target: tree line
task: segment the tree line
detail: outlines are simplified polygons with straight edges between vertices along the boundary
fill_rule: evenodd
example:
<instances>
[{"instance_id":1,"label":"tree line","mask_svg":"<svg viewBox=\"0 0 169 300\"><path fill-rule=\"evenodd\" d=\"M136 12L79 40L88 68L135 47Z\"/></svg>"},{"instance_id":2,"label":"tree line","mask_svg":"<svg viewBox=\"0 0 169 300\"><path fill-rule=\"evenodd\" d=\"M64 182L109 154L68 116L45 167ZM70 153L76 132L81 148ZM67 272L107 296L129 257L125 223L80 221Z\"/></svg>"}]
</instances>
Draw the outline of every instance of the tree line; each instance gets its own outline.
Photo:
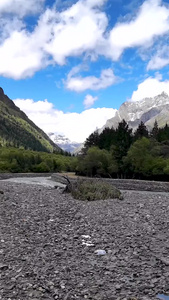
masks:
<instances>
[{"instance_id":1,"label":"tree line","mask_svg":"<svg viewBox=\"0 0 169 300\"><path fill-rule=\"evenodd\" d=\"M155 122L153 128L149 131L143 122L141 122L135 132L129 127L125 120L122 120L116 129L112 128L105 128L103 132L99 134L97 130L86 139L82 152L78 157L70 156L70 154L66 152L58 153L50 153L30 150L26 150L22 147L18 148L10 147L0 147L0 172L37 172L60 172L64 171L69 172L75 172L79 175L94 177L95 176L101 177L124 178L146 179L153 180L169 180L169 126L166 124L163 128L159 128L157 122Z\"/></svg>"},{"instance_id":2,"label":"tree line","mask_svg":"<svg viewBox=\"0 0 169 300\"><path fill-rule=\"evenodd\" d=\"M77 164L77 158L69 156L66 154L52 153L42 152L15 148L9 147L0 147L0 172L24 173L31 172L39 173L54 172L59 172L63 171L70 172L75 171Z\"/></svg>"},{"instance_id":3,"label":"tree line","mask_svg":"<svg viewBox=\"0 0 169 300\"><path fill-rule=\"evenodd\" d=\"M112 128L106 128L99 134L97 130L89 136L86 140L81 154L78 159L77 172L80 175L120 178L152 179L155 180L169 180L169 126L166 124L163 128L159 128L156 120L153 127L150 132L142 121L134 133L125 120L122 120L116 129Z\"/></svg>"}]
</instances>

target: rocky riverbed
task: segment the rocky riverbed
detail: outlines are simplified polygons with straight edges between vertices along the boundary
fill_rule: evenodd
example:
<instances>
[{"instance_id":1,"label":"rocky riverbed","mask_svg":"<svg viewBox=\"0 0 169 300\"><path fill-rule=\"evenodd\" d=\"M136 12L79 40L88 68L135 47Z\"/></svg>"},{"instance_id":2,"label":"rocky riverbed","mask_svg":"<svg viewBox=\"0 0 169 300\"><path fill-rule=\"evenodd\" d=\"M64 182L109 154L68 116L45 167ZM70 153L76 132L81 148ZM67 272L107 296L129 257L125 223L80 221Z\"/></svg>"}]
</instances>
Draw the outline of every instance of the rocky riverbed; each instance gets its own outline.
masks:
<instances>
[{"instance_id":1,"label":"rocky riverbed","mask_svg":"<svg viewBox=\"0 0 169 300\"><path fill-rule=\"evenodd\" d=\"M91 202L86 202L75 200L68 194L62 194L60 189L55 189L48 186L31 185L0 181L0 190L4 192L0 197L0 300L48 300L52 299L65 300L77 299L106 300L146 300L157 299L158 294L167 294L169 290L169 193L163 192L123 191L124 198L123 202L117 199ZM100 252L96 250L105 250Z\"/></svg>"}]
</instances>

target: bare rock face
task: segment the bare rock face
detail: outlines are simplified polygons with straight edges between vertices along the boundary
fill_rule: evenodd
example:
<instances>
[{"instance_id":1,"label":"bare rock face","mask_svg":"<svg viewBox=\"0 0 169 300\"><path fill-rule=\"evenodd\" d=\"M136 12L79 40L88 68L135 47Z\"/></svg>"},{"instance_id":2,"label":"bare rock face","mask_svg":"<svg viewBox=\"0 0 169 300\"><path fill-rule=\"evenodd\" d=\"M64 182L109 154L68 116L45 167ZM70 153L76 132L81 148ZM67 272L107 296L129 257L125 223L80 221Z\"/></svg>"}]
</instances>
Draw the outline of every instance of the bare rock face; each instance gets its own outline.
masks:
<instances>
[{"instance_id":1,"label":"bare rock face","mask_svg":"<svg viewBox=\"0 0 169 300\"><path fill-rule=\"evenodd\" d=\"M124 118L131 128L136 129L142 120L149 130L153 127L155 120L158 122L159 127L163 127L167 122L169 125L169 97L164 91L163 93L157 96L150 98L145 98L139 101L132 102L127 101L122 104L119 109L116 113L114 117L108 120L104 126L99 130L99 134L100 133L107 127L111 128L112 127L116 128L117 127L119 122L121 122Z\"/></svg>"}]
</instances>

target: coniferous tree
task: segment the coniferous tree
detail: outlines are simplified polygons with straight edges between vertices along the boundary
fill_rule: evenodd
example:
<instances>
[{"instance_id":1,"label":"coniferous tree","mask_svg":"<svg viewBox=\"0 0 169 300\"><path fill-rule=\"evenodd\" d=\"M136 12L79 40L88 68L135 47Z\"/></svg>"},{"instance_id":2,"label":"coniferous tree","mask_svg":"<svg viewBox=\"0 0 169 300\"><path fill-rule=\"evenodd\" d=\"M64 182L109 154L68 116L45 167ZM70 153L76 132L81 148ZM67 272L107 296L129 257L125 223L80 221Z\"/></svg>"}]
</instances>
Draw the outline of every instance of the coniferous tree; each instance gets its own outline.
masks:
<instances>
[{"instance_id":1,"label":"coniferous tree","mask_svg":"<svg viewBox=\"0 0 169 300\"><path fill-rule=\"evenodd\" d=\"M141 120L141 122L138 126L137 130L135 132L134 136L134 140L136 140L140 138L144 137L148 138L149 134L146 126Z\"/></svg>"},{"instance_id":2,"label":"coniferous tree","mask_svg":"<svg viewBox=\"0 0 169 300\"><path fill-rule=\"evenodd\" d=\"M124 175L123 162L123 158L126 156L129 149L132 143L133 138L132 135L132 129L130 128L129 127L125 120L123 118L122 122L120 122L117 129L116 130L116 140L114 150L114 156L118 164L120 174L121 177L123 173Z\"/></svg>"},{"instance_id":3,"label":"coniferous tree","mask_svg":"<svg viewBox=\"0 0 169 300\"><path fill-rule=\"evenodd\" d=\"M164 128L159 128L158 136L158 140L159 142L168 141L169 139L169 126L166 124Z\"/></svg>"},{"instance_id":4,"label":"coniferous tree","mask_svg":"<svg viewBox=\"0 0 169 300\"><path fill-rule=\"evenodd\" d=\"M113 143L114 145L116 138L116 132L114 128L107 128L109 127L105 128L101 134L100 133L99 139L99 143L98 145L100 149L105 149L109 151Z\"/></svg>"},{"instance_id":5,"label":"coniferous tree","mask_svg":"<svg viewBox=\"0 0 169 300\"><path fill-rule=\"evenodd\" d=\"M91 147L94 146L98 146L99 142L99 135L97 130L91 134L90 135L86 140L84 146L83 151L82 149L83 154L86 154L87 150Z\"/></svg>"},{"instance_id":6,"label":"coniferous tree","mask_svg":"<svg viewBox=\"0 0 169 300\"><path fill-rule=\"evenodd\" d=\"M158 138L159 129L157 121L155 120L153 128L151 131L151 133L150 133L153 138L157 140Z\"/></svg>"}]
</instances>

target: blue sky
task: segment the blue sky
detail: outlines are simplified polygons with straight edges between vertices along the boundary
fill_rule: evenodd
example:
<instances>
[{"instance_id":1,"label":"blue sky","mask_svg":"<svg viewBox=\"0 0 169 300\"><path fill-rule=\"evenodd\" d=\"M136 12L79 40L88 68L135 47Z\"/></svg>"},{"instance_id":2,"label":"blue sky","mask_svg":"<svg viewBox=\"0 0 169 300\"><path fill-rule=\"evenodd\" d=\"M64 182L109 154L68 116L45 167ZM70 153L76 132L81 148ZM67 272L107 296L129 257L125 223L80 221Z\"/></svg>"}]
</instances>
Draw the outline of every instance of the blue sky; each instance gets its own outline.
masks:
<instances>
[{"instance_id":1,"label":"blue sky","mask_svg":"<svg viewBox=\"0 0 169 300\"><path fill-rule=\"evenodd\" d=\"M128 101L138 101L143 98L156 96L163 91L169 93L169 1L155 0L64 0L0 0L0 9L1 24L0 31L0 85L8 96L40 127L47 133L52 132L62 134L75 141L83 142L88 135L97 128L103 127L107 119L112 117L123 102Z\"/></svg>"}]
</instances>

